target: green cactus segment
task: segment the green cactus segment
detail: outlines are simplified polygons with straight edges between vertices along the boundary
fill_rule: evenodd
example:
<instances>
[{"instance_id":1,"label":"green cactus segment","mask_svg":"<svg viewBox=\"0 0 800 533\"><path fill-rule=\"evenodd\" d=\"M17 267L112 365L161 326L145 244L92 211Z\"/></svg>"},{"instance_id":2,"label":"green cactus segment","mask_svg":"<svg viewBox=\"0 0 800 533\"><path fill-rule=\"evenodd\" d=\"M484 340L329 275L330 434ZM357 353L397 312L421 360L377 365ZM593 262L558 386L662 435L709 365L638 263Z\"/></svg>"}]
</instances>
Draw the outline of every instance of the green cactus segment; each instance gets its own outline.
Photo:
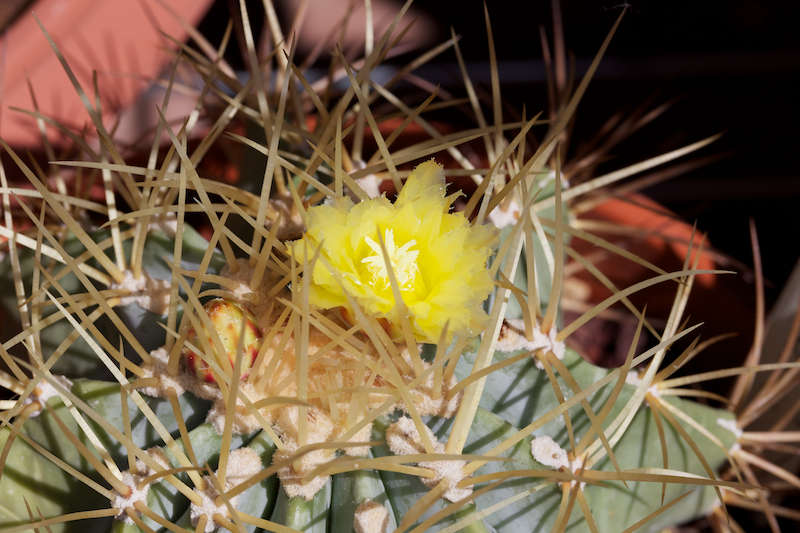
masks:
<instances>
[{"instance_id":1,"label":"green cactus segment","mask_svg":"<svg viewBox=\"0 0 800 533\"><path fill-rule=\"evenodd\" d=\"M91 490L36 451L21 438L16 437L4 464L0 486L0 529L6 529L30 523L31 519L26 509L26 501L30 504L36 518L39 512L46 517L53 517L68 513L107 507L108 501L102 496ZM54 533L91 533L103 531L103 526L107 521L94 520L80 523L51 525L50 529ZM4 448L12 431L6 426L0 432L0 449Z\"/></svg>"},{"instance_id":2,"label":"green cactus segment","mask_svg":"<svg viewBox=\"0 0 800 533\"><path fill-rule=\"evenodd\" d=\"M200 465L208 464L216 467L223 439L211 425L192 420L208 412L208 402L184 394L179 400L189 427L196 426L189 434L194 455ZM103 484L99 477L66 438L56 424L52 414L46 413L25 423L25 433L65 461ZM73 387L72 392L91 406L96 413L122 431L119 386L103 382L79 381ZM188 517L189 501L171 485L162 481L151 485L147 498L148 509L172 522L179 522L184 514ZM69 493L77 496L75 501L91 501L89 509L108 508L108 502L68 476L62 481L60 476L53 476L31 481L27 499L35 499L38 493L47 493L38 487L45 483L52 490L66 490L70 487ZM271 510L276 498L278 485L276 477L271 477L244 492L240 497L239 508L242 512L259 516ZM160 444L161 440L141 414L131 405L132 438L141 449ZM173 436L178 437L177 424L168 401L145 397L148 404ZM246 445L260 456L265 467L270 465L275 446L264 433L259 433ZM89 423L119 465L125 464L124 449L106 432L93 422ZM60 400L53 400L53 410L71 431L80 436L82 441L87 442ZM115 520L111 524L112 533L140 533L138 526ZM21 490L4 480L0 494L3 499ZM37 453L31 467L58 468ZM92 531L108 531L108 519L94 521ZM171 467L179 467L180 463L169 449L162 447ZM78 510L74 505L65 505L48 517ZM241 447L247 438L235 435L232 441L232 449ZM145 524L156 530L162 529L160 525L146 517L141 517ZM176 444L183 453L187 451L181 438L176 438ZM0 528L13 525L9 518L9 523L0 520ZM182 481L190 482L186 474L177 474ZM19 438L12 448L12 454L21 444ZM67 503L72 501L68 498L55 501Z\"/></svg>"},{"instance_id":3,"label":"green cactus segment","mask_svg":"<svg viewBox=\"0 0 800 533\"><path fill-rule=\"evenodd\" d=\"M165 333L160 324L164 322L163 316L141 308L136 302L128 305L119 306L115 309L132 333L147 351L152 351L164 345ZM147 236L142 252L142 268L154 280L171 280L172 272L164 258L172 260L175 246L175 239L159 231L150 231ZM201 264L209 243L189 225L184 225L183 246L181 252L181 267L188 271L197 271ZM218 274L226 264L223 254L216 249L212 255L206 272L210 274ZM180 319L184 306L179 302L176 315ZM209 289L208 285L204 283L203 290ZM130 241L124 241L122 245L128 245ZM179 293L184 296L182 288ZM126 246L126 253L130 253Z\"/></svg>"},{"instance_id":4,"label":"green cactus segment","mask_svg":"<svg viewBox=\"0 0 800 533\"><path fill-rule=\"evenodd\" d=\"M52 412L45 411L40 416L28 420L24 426L24 434L68 464L105 486L103 480L64 434L54 417L58 416L62 423L87 446L91 448L89 441L60 399L51 399ZM184 394L179 400L185 423L194 428L189 435L196 458L200 464L208 463L215 465L219 456L222 439L209 424L202 423L209 408L209 402ZM87 404L100 417L123 433L124 427L121 412L120 385L99 381L79 380L72 386L72 393ZM61 476L44 476L40 481L32 480L27 495L29 501L38 501L39 485L44 483L54 491L69 491L73 498L59 499L62 511L44 516L54 516L83 509L87 502L92 502L88 509L108 508L108 501L87 487L70 477L64 481ZM148 494L147 506L161 516L176 519L189 504L169 483L155 483ZM130 398L128 404L131 425L131 438L142 450L164 443ZM181 449L185 452L173 411L169 401L142 396ZM93 420L84 415L92 429L118 465L126 465L126 449L111 435ZM0 500L4 501L21 491L5 477L11 463L7 462L0 487ZM29 462L31 470L57 468L47 459L37 453L34 462ZM94 520L89 523L93 531L108 531L108 520ZM115 531L138 531L137 527L128 525L121 529L124 523L115 521ZM181 466L166 447L164 451L173 468ZM12 447L12 454L20 447L28 447L18 437ZM236 449L245 442L241 436L234 436L232 444ZM160 527L145 517L144 522L152 527ZM178 474L181 479L189 481L185 474ZM0 519L0 527L10 526ZM70 531L73 526L67 525L65 531Z\"/></svg>"},{"instance_id":5,"label":"green cactus segment","mask_svg":"<svg viewBox=\"0 0 800 533\"><path fill-rule=\"evenodd\" d=\"M482 520L475 520L462 527L458 531L461 533L495 533L494 531L488 528ZM450 522L457 523L467 519L476 513L477 507L473 503L460 509L453 514Z\"/></svg>"},{"instance_id":6,"label":"green cactus segment","mask_svg":"<svg viewBox=\"0 0 800 533\"><path fill-rule=\"evenodd\" d=\"M62 346L66 351L50 370L56 374L93 379L112 379L109 371L67 320L63 319L43 329L41 333L42 355L46 362ZM115 311L145 350L151 351L163 345L166 335L160 324L164 322L164 317L143 309L136 303L116 306ZM164 258L173 259L175 240L162 232L150 231L145 242L142 255L142 269L154 280L171 280L172 272ZM181 268L190 271L197 271L209 244L197 231L187 225L184 229ZM1 316L0 331L3 339L10 339L20 331L17 297L13 290L0 291ZM34 266L34 251L27 249L19 249L20 273L27 295L31 294L31 283ZM70 272L59 279L59 283L71 296L87 292L75 275ZM116 346L121 335L106 316L101 316L94 324ZM63 246L72 258L78 258L87 251L74 234L70 232L65 237ZM14 286L13 271L8 255L0 263L0 286L10 288ZM207 273L217 274L226 262L220 251L213 251ZM42 257L43 268L50 269L53 276L58 276L65 267L56 261ZM89 233L95 242L101 242L110 238L110 231L99 230ZM135 360L134 352L127 342L123 347L127 357ZM126 256L130 257L131 239L122 241ZM43 319L57 310L54 306L43 307ZM95 268L99 266L96 260L90 258L86 263ZM24 353L17 348L11 353L24 358ZM56 297L61 295L52 286L48 290ZM178 318L183 306L178 305ZM203 290L209 289L209 285L204 285Z\"/></svg>"},{"instance_id":7,"label":"green cactus segment","mask_svg":"<svg viewBox=\"0 0 800 533\"><path fill-rule=\"evenodd\" d=\"M519 532L549 531L552 527L558 507L560 491L554 485L547 489L536 492L529 496L524 496L516 503L471 524L469 531L485 531L487 525L499 531ZM508 437L516 433L517 429L491 413L479 408L464 451L468 454L481 454L500 444ZM381 471L380 475L390 499L397 521L401 521L416 502L430 490L418 479L397 473ZM505 501L541 483L539 478L513 479L501 486L478 497L476 504L467 505L457 513L451 514L436 524L436 529L443 529L464 519L476 512ZM513 448L509 456L514 462L491 462L481 468L476 474L480 475L506 470L533 469L547 469L530 458L530 439L526 439ZM453 420L433 418L428 425L440 441L449 433ZM418 520L419 524L448 506L450 502L440 499ZM391 421L387 418L382 418L375 422L373 438L382 438ZM374 446L371 451L378 457L391 454L387 446Z\"/></svg>"},{"instance_id":8,"label":"green cactus segment","mask_svg":"<svg viewBox=\"0 0 800 533\"><path fill-rule=\"evenodd\" d=\"M380 471L380 477L391 502L394 517L397 523L401 523L413 505L430 490L418 478L389 471ZM389 425L395 421L387 417L381 417L373 424L373 440L380 441L385 441L385 433ZM420 522L428 518L435 513L445 508L449 502L440 499L421 517ZM393 454L386 445L372 446L372 454L376 457L384 457ZM448 520L447 524L453 523Z\"/></svg>"},{"instance_id":9,"label":"green cactus segment","mask_svg":"<svg viewBox=\"0 0 800 533\"><path fill-rule=\"evenodd\" d=\"M476 497L477 509L482 510L493 508L497 509L484 519L485 524L497 531L516 533L539 532L548 532L553 528L561 499L561 492L556 484L545 484L543 477L524 476L510 479L493 490ZM478 408L476 415L463 453L479 455L484 454L518 432L518 428L483 408ZM531 437L527 437L502 455L513 461L507 462L488 462L475 472L476 476L514 470L550 470L532 458L530 451ZM431 428L437 436L448 433L452 420L432 420ZM573 518L577 518L579 514L573 514Z\"/></svg>"},{"instance_id":10,"label":"green cactus segment","mask_svg":"<svg viewBox=\"0 0 800 533\"><path fill-rule=\"evenodd\" d=\"M472 431L492 426L491 419L514 422L513 426L524 427L537 420L559 405L545 372L536 368L533 359L526 359L489 374ZM586 491L594 517L601 531L610 531L629 526L661 507L661 483L640 482L628 484L628 489L621 482L608 482L612 489L588 485ZM621 469L646 468L661 468L663 464L660 439L651 409L645 404L637 413L624 435L613 449ZM704 514L717 498L712 487L703 489L693 485L670 483L667 488L664 504L693 489L695 493L670 509L669 513L652 522L655 531L662 525L684 522ZM670 403L712 433L728 451L735 441L734 434L718 425L717 418L733 419L730 412L675 398L662 399ZM670 469L707 477L703 466L690 447L673 428L664 422ZM533 501L550 496L555 506L544 512L556 512L560 498L548 491L541 491L537 497L525 499L486 519L489 524L503 531L513 531L518 524L536 523L527 520L503 522L503 516L517 517L521 509L530 508ZM583 389L607 375L608 370L593 366L568 349L564 364ZM713 469L717 469L727 460L723 450L700 432L681 422ZM535 431L534 435L550 435L563 449L569 449L569 440L563 416L559 416ZM577 440L590 426L590 420L579 404L568 410ZM634 386L625 385L605 423L604 428L619 414L634 392ZM613 387L613 382L587 397L595 413L600 411ZM511 496L502 485L498 489L478 499L479 507L484 508ZM530 461L530 438L517 445L509 456L525 464L526 458ZM456 371L457 377L462 378L469 374L475 353L463 353ZM483 474L507 467L501 463L488 463L475 474ZM606 458L592 468L612 472L613 465ZM560 376L558 382L566 400L574 396ZM521 352L495 352L495 361L501 361ZM481 453L485 448L474 449L467 446L464 453ZM498 443L512 433L498 434ZM513 468L544 468L516 464Z\"/></svg>"},{"instance_id":11,"label":"green cactus segment","mask_svg":"<svg viewBox=\"0 0 800 533\"><path fill-rule=\"evenodd\" d=\"M394 531L397 526L392 506L380 476L377 472L369 470L357 470L350 472L344 473L333 476L332 481L332 497L330 515L331 531L346 533L353 530L356 509L366 501L369 500L385 507L388 511L384 531Z\"/></svg>"},{"instance_id":12,"label":"green cactus segment","mask_svg":"<svg viewBox=\"0 0 800 533\"><path fill-rule=\"evenodd\" d=\"M70 465L85 472L89 465L59 428L51 413L45 412L38 417L27 421L23 429L27 435ZM72 392L83 401L100 417L122 432L124 427L121 411L120 385L101 381L77 380L72 388ZM160 437L134 403L129 397L128 404L132 434L132 439L136 445L143 449L164 444ZM184 394L179 400L185 423L191 428L202 424L210 406L209 402ZM178 425L169 401L142 396L172 437L179 438ZM126 464L127 449L88 416L83 416L119 466ZM54 414L58 416L67 428L88 444L82 431L61 401L51 399ZM216 449L219 453L219 440Z\"/></svg>"},{"instance_id":13,"label":"green cactus segment","mask_svg":"<svg viewBox=\"0 0 800 533\"><path fill-rule=\"evenodd\" d=\"M328 533L329 512L331 503L331 488L329 483L319 490L310 502L299 496L289 498L283 488L279 490L275 507L272 514L271 521L307 533Z\"/></svg>"},{"instance_id":14,"label":"green cactus segment","mask_svg":"<svg viewBox=\"0 0 800 533\"><path fill-rule=\"evenodd\" d=\"M388 508L391 531L428 490L415 476L365 470L336 475L309 503L300 497L288 499L274 476L241 494L238 510L304 531L351 531L355 509L368 498ZM491 374L463 453L483 454L513 435L522 427L551 411L558 403L544 372L535 368L532 360L524 360ZM505 532L549 531L553 527L561 499L558 484L545 484L542 477L512 478L435 525L440 530L483 510L495 509L490 515L469 525L469 531L484 531L486 527ZM15 502L23 496L42 503L41 494L76 494L86 508L108 508L104 498L77 482L17 438L13 446L2 479L1 501ZM609 482L604 486L587 486L586 494L600 531L616 530L621 524L630 525L661 507L661 483L629 482L627 488L620 482ZM102 484L97 475L58 428L52 416L56 415L85 443L85 438L60 400L51 400L53 413L46 412L24 424L26 435ZM638 412L614 451L622 469L662 466L661 446L651 410L646 406ZM210 425L201 423L209 404L186 393L180 400L198 464L217 465L222 439ZM74 384L72 392L100 416L122 431L119 384L82 380ZM706 511L716 497L713 488L700 489L681 484L668 484L665 503L694 488L695 492L652 524L651 532L662 525L690 519ZM149 509L191 531L188 501L166 482L153 483L147 499ZM728 450L734 443L734 434L718 425L717 418L731 419L728 412L672 398L666 400L714 434ZM514 470L548 470L531 457L530 435L504 454L514 462L488 462L475 475ZM677 432L665 423L670 469L706 475L698 459ZM133 439L142 449L164 443L129 399ZM564 363L582 387L592 384L607 373L568 351ZM714 469L725 460L724 452L696 429L686 429ZM168 401L144 397L169 432L178 437L177 424ZM533 433L550 436L566 450L570 445L562 417L558 417ZM120 466L125 464L125 449L92 420L90 424ZM261 432L247 445L261 456L264 467L270 465L274 444ZM55 497L47 517L78 510L73 499ZM580 405L569 410L578 439L590 424ZM430 419L429 426L440 441L445 441L450 431L452 420ZM626 384L607 421L613 420L635 389ZM598 413L610 391L608 385L587 398ZM0 507L0 528L13 527L21 518ZM375 422L373 439L382 441L390 419L383 417ZM570 531L589 531L580 513L572 514ZM139 533L139 528L114 520L112 533ZM420 523L450 504L440 499L419 519ZM456 374L467 372L475 354L465 353ZM108 531L108 519L88 522L91 530ZM391 455L388 447L382 445L371 448L375 457ZM608 459L593 466L594 470L614 470ZM180 466L171 452L164 448L172 467ZM572 396L563 381L558 380L566 399ZM233 448L243 445L247 438L234 437ZM495 358L498 362L514 354L497 352ZM159 525L143 517L146 524L159 531ZM28 465L24 474L14 469L19 464ZM69 531L73 524L53 531ZM2 433L4 441L10 431L6 428ZM178 476L188 482L185 473Z\"/></svg>"},{"instance_id":15,"label":"green cactus segment","mask_svg":"<svg viewBox=\"0 0 800 533\"><path fill-rule=\"evenodd\" d=\"M152 278L170 280L173 273L164 258L172 260L175 247L175 239L162 231L149 231L143 249L142 266ZM183 229L181 260L181 267L190 271L197 271L209 246L208 241L202 236L189 224L184 224ZM214 250L207 271L211 273L219 273L226 264L223 254L218 250Z\"/></svg>"},{"instance_id":16,"label":"green cactus segment","mask_svg":"<svg viewBox=\"0 0 800 533\"><path fill-rule=\"evenodd\" d=\"M621 482L610 481L604 486L587 486L587 493L591 495L593 515L600 531L613 531L628 527L660 508L662 484L649 482L628 482L628 489ZM645 407L637 413L624 435L614 448L621 470L662 466L661 446L657 428L650 407ZM690 491L694 492L651 522L639 531L648 532L660 531L672 524L686 522L706 514L710 507L719 503L714 488L687 484L669 483L666 488L665 504ZM733 414L725 410L711 408L695 402L666 397L661 400L669 403L693 419L720 440L727 451L736 443L733 433L717 424L720 417L729 420L734 418ZM690 447L681 437L677 431L664 421L664 430L669 458L669 469L707 476L702 464ZM681 424L700 449L706 460L716 472L726 460L725 452L694 428L679 420ZM607 460L595 465L596 469L609 470L613 468ZM622 396L620 401L626 400L632 387L627 387Z\"/></svg>"},{"instance_id":17,"label":"green cactus segment","mask_svg":"<svg viewBox=\"0 0 800 533\"><path fill-rule=\"evenodd\" d=\"M534 237L531 239L534 259L533 268L536 276L538 291L538 298L543 313L547 307L551 296L552 276L541 241L533 230ZM519 257L513 284L524 292L528 292L528 262L524 249ZM549 179L544 175L538 177L533 191L538 193L536 198L537 202L555 195L555 179ZM505 318L511 319L522 318L523 315L520 304L516 297L510 295L506 309ZM555 207L549 207L536 212L537 217L551 224L556 216ZM555 245L553 241L555 231L543 223L543 231L550 237L549 244L551 254L555 252ZM507 226L501 230L500 239L503 244L512 234L513 226ZM562 213L562 220L563 224L569 224L571 216L569 210L565 208ZM571 238L566 232L563 237L564 244L568 244ZM503 258L501 264L501 272L505 265L507 258ZM498 207L498 211L502 208Z\"/></svg>"},{"instance_id":18,"label":"green cactus segment","mask_svg":"<svg viewBox=\"0 0 800 533\"><path fill-rule=\"evenodd\" d=\"M175 487L168 483L161 481L151 485L147 499L147 507L159 515L166 518L172 522L177 522L179 518L188 513L189 501L177 491ZM189 434L192 448L199 465L208 464L213 467L217 464L221 450L222 438L210 424L203 424L193 429ZM142 533L141 529L137 526L114 520L112 527L112 533ZM181 466L173 454L166 446L161 449L169 460L169 466L175 468ZM261 439L254 439L251 445L258 442L256 452L265 453L269 460L274 449L264 448ZM145 524L157 531L161 529L160 525L146 517L141 517ZM182 439L177 439L176 443L182 452L186 454L186 447ZM190 483L189 478L184 472L176 476L185 483ZM233 446L238 448L242 443L243 439L239 436L234 439Z\"/></svg>"},{"instance_id":19,"label":"green cactus segment","mask_svg":"<svg viewBox=\"0 0 800 533\"><path fill-rule=\"evenodd\" d=\"M42 356L46 362L65 341L69 349L51 369L55 374L67 374L71 377L81 376L96 379L108 377L107 371L85 341L81 339L67 320L61 320L43 329L40 336ZM0 333L4 340L13 338L21 329L18 307L17 295L13 289L14 279L10 256L6 255L0 263L0 300L2 307L0 311ZM23 281L26 296L30 296L34 267L34 251L27 249L18 249L20 277ZM64 290L70 294L77 294L86 292L76 276L69 271L58 280ZM72 233L67 233L63 245L65 250L72 257L76 258L86 251L82 244ZM65 267L61 264L46 257L42 257L43 268L51 269L52 276L58 276ZM42 319L56 311L55 307L49 306L42 309ZM28 357L18 346L11 349L12 356ZM105 327L106 317L102 317L94 323L100 328ZM107 232L97 232L97 238L102 240ZM61 296L50 286L49 291L55 296Z\"/></svg>"},{"instance_id":20,"label":"green cactus segment","mask_svg":"<svg viewBox=\"0 0 800 533\"><path fill-rule=\"evenodd\" d=\"M537 368L533 358L529 357L498 370L489 375L481 397L480 406L516 427L525 427L558 406L559 402L554 393L546 372ZM584 388L598 381L607 374L608 370L591 365L584 360L573 350L567 349L563 362L580 386ZM563 417L558 417L536 431L536 435L548 435L561 443L561 437L567 436ZM461 380L469 376L476 357L476 351L464 351L456 369L456 377ZM596 410L602 407L602 402L609 393L611 388L605 388L590 397L589 401ZM527 351L522 349L514 352L505 352L495 351L493 362L497 363ZM573 395L565 382L558 377L559 384L566 400ZM572 415L583 413L581 406L576 406L569 411Z\"/></svg>"},{"instance_id":21,"label":"green cactus segment","mask_svg":"<svg viewBox=\"0 0 800 533\"><path fill-rule=\"evenodd\" d=\"M19 512L25 509L23 498L40 507L43 515L49 517L85 510L108 508L108 500L72 477L38 452L34 452L21 438L16 438L4 466L0 487L0 528L13 527L19 518ZM53 412L45 411L25 423L23 431L26 436L63 461L105 487L102 479L64 434L54 417L58 417L63 424L86 445L91 446L82 431L61 400L56 398L49 401ZM98 415L122 431L120 385L91 381L77 381L71 391L80 399L89 404ZM133 441L146 448L160 443L160 439L131 402L130 405ZM125 463L125 449L111 436L91 419L90 426L118 464ZM59 524L52 527L54 533L76 531L108 531L108 518L78 523ZM207 402L187 397L181 400L181 405L190 421L207 409ZM150 406L169 427L170 418L163 406L164 400L150 400ZM170 494L149 500L154 510L165 511L172 505L169 501ZM4 446L10 430L3 428L2 446ZM214 450L219 453L219 437ZM176 432L175 426L168 428ZM25 522L30 521L26 513Z\"/></svg>"},{"instance_id":22,"label":"green cactus segment","mask_svg":"<svg viewBox=\"0 0 800 533\"><path fill-rule=\"evenodd\" d=\"M273 476L254 485L239 495L236 510L242 513L258 517L269 516L279 499L279 486L277 477ZM272 460L272 456L276 448L274 444L264 432L259 432L246 446L258 454L264 467L270 466ZM187 501L183 513L171 521L178 526L190 531L196 531L191 522L191 509ZM209 459L208 464L213 467L217 464L221 438L211 426L204 425L205 430L211 433L207 436L216 446L217 456ZM245 528L251 533L256 530L255 526L246 524ZM134 533L144 533L138 528ZM194 438L191 439L194 446ZM198 461L202 460L198 456Z\"/></svg>"}]
</instances>

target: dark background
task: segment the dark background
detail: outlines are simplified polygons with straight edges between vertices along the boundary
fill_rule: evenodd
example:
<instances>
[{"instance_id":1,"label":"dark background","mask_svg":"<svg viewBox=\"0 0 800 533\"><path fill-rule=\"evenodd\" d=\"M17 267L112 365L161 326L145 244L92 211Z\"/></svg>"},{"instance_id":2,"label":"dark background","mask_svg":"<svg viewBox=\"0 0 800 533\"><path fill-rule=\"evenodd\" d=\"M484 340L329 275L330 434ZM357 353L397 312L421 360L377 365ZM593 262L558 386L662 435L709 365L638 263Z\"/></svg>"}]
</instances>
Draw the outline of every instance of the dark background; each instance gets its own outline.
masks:
<instances>
[{"instance_id":1,"label":"dark background","mask_svg":"<svg viewBox=\"0 0 800 533\"><path fill-rule=\"evenodd\" d=\"M800 9L796 3L746 0L690 2L650 1L632 3L577 111L575 139L589 138L615 110L639 103L657 93L656 104L680 96L670 110L614 150L617 158L606 165L607 171L658 154L724 131L725 135L701 154L727 154L723 160L644 191L650 196L708 233L714 247L752 266L748 219L755 219L761 244L765 275L773 288L767 291L768 300L774 298L800 255L799 219L800 179L795 156L798 152L798 82L800 71ZM549 2L498 2L488 4L498 57L502 61L500 74L504 95L518 110L523 103L534 113L546 103L538 25L543 24L552 41L552 10ZM619 13L612 2L566 0L560 4L567 50L575 55L578 75L587 67ZM488 59L482 1L444 1L415 3L464 36L460 43L465 58L479 69Z\"/></svg>"},{"instance_id":2,"label":"dark background","mask_svg":"<svg viewBox=\"0 0 800 533\"><path fill-rule=\"evenodd\" d=\"M752 279L745 267L753 265L748 226L751 217L757 225L767 285L767 302L773 301L800 256L798 205L800 198L800 174L795 163L798 143L798 81L800 70L800 7L797 3L748 0L707 0L700 3L646 0L632 3L577 111L574 139L589 139L614 111L640 104L651 96L655 105L678 98L669 111L614 149L614 159L598 170L604 172L674 149L722 131L725 135L698 155L722 154L724 159L643 192L705 231L716 249L731 256L745 283ZM493 30L503 96L511 108L534 113L546 108L547 97L539 31L541 24L553 42L553 15L550 1L516 2L489 0L487 6ZM439 35L431 35L430 43L448 39L451 25L462 38L459 43L474 82L489 92L488 48L482 0L416 0L413 6L436 23ZM560 6L567 51L574 57L577 76L582 76L621 10L613 1L563 0ZM464 95L454 53L448 51L415 73L458 95ZM218 0L200 27L215 43L220 39L232 2ZM248 1L251 20L258 26L263 10L261 1ZM284 27L290 26L285 6L275 2ZM394 60L399 66L416 54L410 54Z\"/></svg>"}]
</instances>

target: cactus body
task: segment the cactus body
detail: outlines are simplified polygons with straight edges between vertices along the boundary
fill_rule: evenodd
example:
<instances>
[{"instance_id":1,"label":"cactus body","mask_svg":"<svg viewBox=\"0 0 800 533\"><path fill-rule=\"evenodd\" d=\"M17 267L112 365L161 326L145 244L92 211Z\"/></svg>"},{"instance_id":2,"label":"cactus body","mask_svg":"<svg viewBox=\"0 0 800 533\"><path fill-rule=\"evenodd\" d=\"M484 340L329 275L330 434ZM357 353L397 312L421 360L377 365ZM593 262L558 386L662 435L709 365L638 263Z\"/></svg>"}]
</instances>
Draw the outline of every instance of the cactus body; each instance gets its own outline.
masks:
<instances>
[{"instance_id":1,"label":"cactus body","mask_svg":"<svg viewBox=\"0 0 800 533\"><path fill-rule=\"evenodd\" d=\"M0 533L33 530L129 533L215 531L303 531L316 533L621 531L643 521L648 532L701 516L714 507L720 487L744 490L742 482L716 479L737 439L731 412L661 393L667 348L694 329L681 324L684 303L697 269L666 273L651 264L655 281L673 284L676 294L673 312L654 345L613 371L593 366L563 344L560 305L570 238L594 238L573 228L556 146L576 106L567 106L533 156L521 146L535 121L516 124L514 139L501 138L502 128L483 128L490 169L474 169L477 190L467 197L447 186L443 166L428 160L432 149L450 151L469 134L389 152L383 138L375 161L343 168L342 118L347 124L351 93L319 116L319 130L309 131L284 116L288 85L274 110L247 108L250 87L218 75L217 63L194 58L194 65L212 87L224 80L238 96L223 117L240 112L272 141L266 144L230 135L263 155L266 172L245 168L238 188L200 177L201 150L189 154L184 134L164 125L172 144L161 169L108 164L104 156L74 165L118 174L128 209L99 228L75 214L86 208L111 216L111 180L106 181L108 206L53 194L13 151L5 148L33 185L43 216L55 213L61 224L46 224L25 206L39 240L6 227L14 241L0 268L3 285L16 288L0 296L5 314L17 317L21 332L4 331L2 383L15 397L3 403ZM379 49L356 78L343 58L360 114L370 105L362 91ZM185 222L192 209L204 213L210 242ZM398 191L398 198L373 195L378 173ZM607 252L633 258L599 238L592 241ZM173 221L173 232L149 221L155 215ZM625 290L615 287L612 300L629 304ZM295 101L294 112L323 103ZM397 170L409 162L421 162L413 171ZM257 101L268 101L259 83ZM222 130L209 131L210 145Z\"/></svg>"},{"instance_id":2,"label":"cactus body","mask_svg":"<svg viewBox=\"0 0 800 533\"><path fill-rule=\"evenodd\" d=\"M327 527L345 528L353 524L356 508L368 499L389 509L389 532L402 521L417 501L431 490L415 477L389 471L355 470L337 474L309 502L300 496L289 498L273 475L239 497L242 511L303 531L325 531ZM463 454L483 454L516 434L519 429L546 418L560 403L546 375L529 356L489 375ZM480 510L500 506L498 511L465 527L469 531L531 531L551 531L558 513L560 491L556 483L542 488L543 477L525 475L485 494L436 523L438 529L466 520ZM4 498L37 500L39 494L71 491L75 498L55 498L50 516L108 506L97 494L64 475L53 475L54 465L17 438L8 457L25 457L25 475L7 462L2 481ZM597 523L613 531L619 523L631 524L660 507L660 483L629 482L627 488L618 480L614 489L600 485L587 487L586 495ZM24 434L75 468L97 479L98 475L54 421L57 416L82 442L89 443L58 397L49 401L54 409L24 423ZM614 449L623 470L660 465L661 444L651 410L644 404ZM186 392L179 401L197 463L215 467L223 437L205 419L211 404ZM489 462L476 473L481 475L514 470L545 471L549 468L535 461L529 448L532 437L549 434L562 448L569 449L569 439L563 416L555 416L503 454L514 462ZM95 414L125 434L119 384L77 379L71 390ZM189 501L167 482L157 481L147 496L147 506L168 520L190 529ZM181 466L131 398L126 400L133 442L142 450L160 445L175 468ZM733 434L715 422L718 417L730 418L730 414L687 401L669 400L706 427L726 446L733 445ZM671 470L703 474L702 466L686 442L670 432L667 442ZM681 502L668 517L670 522L693 518L715 502L714 489L707 487ZM563 362L580 387L587 388L608 374L569 351ZM263 459L263 467L269 467L274 444L264 432L235 436L230 447L253 446ZM166 429L182 447L175 412L167 400L153 398L146 401ZM90 419L91 426L118 464L124 464L126 448L118 438ZM138 531L137 526L107 518L62 527L67 531L77 527L101 531ZM460 380L470 376L480 344L476 339L462 351L454 375ZM725 461L725 455L713 442L689 429L707 461L716 467ZM568 410L575 435L589 428L590 422L579 402ZM616 380L586 396L596 413L601 410ZM372 429L372 440L385 442L385 430L400 414L379 418ZM437 437L446 439L454 419L432 418L427 422ZM614 418L636 389L625 384L608 419ZM673 482L668 485L667 500L694 488L690 484ZM417 520L419 524L451 504L440 499ZM366 459L393 456L385 444L373 445ZM510 352L496 351L495 361L500 362L523 353L522 349ZM572 529L585 530L584 519L574 514ZM121 310L122 316L137 317L135 303ZM2 526L11 527L21 519L7 513ZM569 385L559 378L559 387L569 399ZM70 348L63 357L81 357L81 351ZM143 515L144 523L159 531L159 524ZM607 459L594 468L614 471ZM186 248L186 257L198 253L200 249Z\"/></svg>"}]
</instances>

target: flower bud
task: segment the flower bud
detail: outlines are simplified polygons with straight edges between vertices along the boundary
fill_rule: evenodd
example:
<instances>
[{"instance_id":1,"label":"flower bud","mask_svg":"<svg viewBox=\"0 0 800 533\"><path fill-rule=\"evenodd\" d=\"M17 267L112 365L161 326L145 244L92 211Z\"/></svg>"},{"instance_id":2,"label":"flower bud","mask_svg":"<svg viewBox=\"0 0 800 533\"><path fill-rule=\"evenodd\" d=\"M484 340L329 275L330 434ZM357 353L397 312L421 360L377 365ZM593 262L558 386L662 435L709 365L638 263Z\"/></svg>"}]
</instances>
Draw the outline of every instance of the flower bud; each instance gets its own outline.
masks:
<instances>
[{"instance_id":1,"label":"flower bud","mask_svg":"<svg viewBox=\"0 0 800 533\"><path fill-rule=\"evenodd\" d=\"M252 312L234 301L226 298L216 298L206 303L203 308L207 314L219 338L224 349L224 353L219 353L214 343L213 337L201 323L202 333L207 339L217 363L224 371L231 372L235 361L242 331L242 321L244 321L244 335L241 361L240 380L248 376L263 341L263 332ZM190 371L196 374L199 379L211 383L216 382L213 373L208 365L195 351L184 346L182 354ZM202 347L195 329L190 327L187 337L187 341L198 348Z\"/></svg>"}]
</instances>

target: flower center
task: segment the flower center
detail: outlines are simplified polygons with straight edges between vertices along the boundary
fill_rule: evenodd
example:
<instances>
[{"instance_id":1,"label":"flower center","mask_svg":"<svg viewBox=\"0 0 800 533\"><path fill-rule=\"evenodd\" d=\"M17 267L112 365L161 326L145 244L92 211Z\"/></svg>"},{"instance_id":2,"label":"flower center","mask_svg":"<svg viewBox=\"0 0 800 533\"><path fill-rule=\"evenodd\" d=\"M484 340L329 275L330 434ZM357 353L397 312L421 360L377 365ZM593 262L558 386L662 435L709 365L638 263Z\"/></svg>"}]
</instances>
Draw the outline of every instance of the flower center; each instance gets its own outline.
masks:
<instances>
[{"instance_id":1,"label":"flower center","mask_svg":"<svg viewBox=\"0 0 800 533\"><path fill-rule=\"evenodd\" d=\"M384 242L391 267L401 290L410 290L418 270L416 260L419 254L418 250L410 251L411 247L417 244L413 238L398 248L395 244L393 230L386 228L384 236ZM373 287L379 281L384 288L390 285L388 274L388 270L380 244L369 237L365 237L365 241L375 253L362 260L373 275Z\"/></svg>"}]
</instances>

